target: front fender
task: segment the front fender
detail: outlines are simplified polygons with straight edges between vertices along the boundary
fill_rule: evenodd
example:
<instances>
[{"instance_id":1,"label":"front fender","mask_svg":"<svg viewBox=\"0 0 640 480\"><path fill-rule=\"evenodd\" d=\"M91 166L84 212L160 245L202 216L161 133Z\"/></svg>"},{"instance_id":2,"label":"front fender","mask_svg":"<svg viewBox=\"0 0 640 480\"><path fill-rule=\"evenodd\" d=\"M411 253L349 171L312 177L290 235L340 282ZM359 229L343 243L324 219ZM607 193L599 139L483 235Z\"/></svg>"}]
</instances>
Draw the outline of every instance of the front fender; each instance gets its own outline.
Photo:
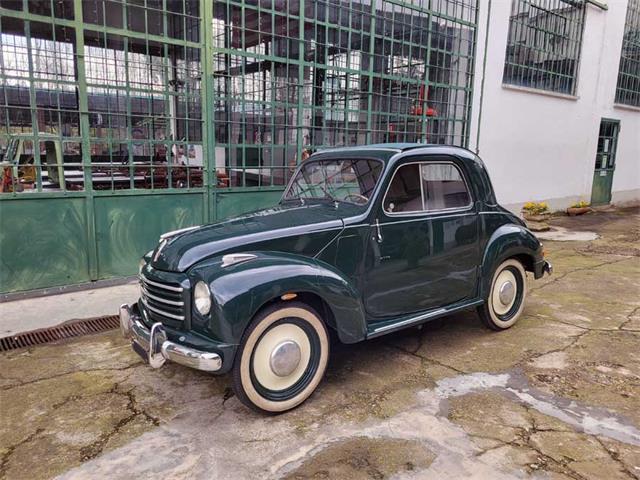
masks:
<instances>
[{"instance_id":1,"label":"front fender","mask_svg":"<svg viewBox=\"0 0 640 480\"><path fill-rule=\"evenodd\" d=\"M247 326L255 315L264 305L286 293L290 292L315 294L327 304L334 316L336 329L342 342L351 343L365 339L366 325L363 307L358 293L351 283L332 267L316 259L288 253L270 252L246 252L255 254L257 258L222 268L222 259L218 258L196 265L191 272L191 276L205 280L210 288L214 301L210 319L198 319L195 311L191 326L204 334L228 343L238 344Z\"/></svg>"},{"instance_id":2,"label":"front fender","mask_svg":"<svg viewBox=\"0 0 640 480\"><path fill-rule=\"evenodd\" d=\"M542 246L539 240L527 228L520 225L512 224L507 224L501 226L495 230L489 239L486 245L483 256L481 272L480 292L481 298L486 297L491 285L493 273L497 266L505 260L515 256L524 255L531 257L532 265L542 260Z\"/></svg>"}]
</instances>

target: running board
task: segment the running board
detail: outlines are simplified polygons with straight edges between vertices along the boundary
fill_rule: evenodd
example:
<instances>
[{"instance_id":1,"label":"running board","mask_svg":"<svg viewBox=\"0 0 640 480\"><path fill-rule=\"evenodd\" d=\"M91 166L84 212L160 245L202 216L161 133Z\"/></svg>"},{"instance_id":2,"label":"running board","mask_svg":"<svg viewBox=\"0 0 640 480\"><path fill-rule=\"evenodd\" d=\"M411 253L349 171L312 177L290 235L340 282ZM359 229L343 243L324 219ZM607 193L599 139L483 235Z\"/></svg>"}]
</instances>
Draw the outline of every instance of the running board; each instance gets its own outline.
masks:
<instances>
[{"instance_id":1,"label":"running board","mask_svg":"<svg viewBox=\"0 0 640 480\"><path fill-rule=\"evenodd\" d=\"M375 323L371 326L372 328L368 330L366 338L370 339L405 328L417 325L444 316L461 311L474 308L484 303L483 299L474 299L474 300L456 303L448 307L431 310L416 315L397 317L394 319ZM384 323L384 325L379 324Z\"/></svg>"}]
</instances>

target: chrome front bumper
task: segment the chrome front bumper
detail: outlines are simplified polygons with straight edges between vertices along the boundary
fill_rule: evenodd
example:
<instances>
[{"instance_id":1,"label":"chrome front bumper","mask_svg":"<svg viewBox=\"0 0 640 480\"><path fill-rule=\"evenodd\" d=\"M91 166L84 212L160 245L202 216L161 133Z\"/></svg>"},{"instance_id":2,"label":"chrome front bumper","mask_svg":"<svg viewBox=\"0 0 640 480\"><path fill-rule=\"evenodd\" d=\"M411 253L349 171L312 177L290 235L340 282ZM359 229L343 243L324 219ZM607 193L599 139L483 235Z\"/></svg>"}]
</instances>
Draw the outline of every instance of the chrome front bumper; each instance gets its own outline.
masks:
<instances>
[{"instance_id":1,"label":"chrome front bumper","mask_svg":"<svg viewBox=\"0 0 640 480\"><path fill-rule=\"evenodd\" d=\"M220 370L222 366L222 357L216 353L200 351L184 346L168 340L166 332L161 322L155 323L149 330L127 304L122 304L119 310L120 327L124 337L131 340L133 349L154 368L160 368L167 360L199 370L213 372Z\"/></svg>"}]
</instances>

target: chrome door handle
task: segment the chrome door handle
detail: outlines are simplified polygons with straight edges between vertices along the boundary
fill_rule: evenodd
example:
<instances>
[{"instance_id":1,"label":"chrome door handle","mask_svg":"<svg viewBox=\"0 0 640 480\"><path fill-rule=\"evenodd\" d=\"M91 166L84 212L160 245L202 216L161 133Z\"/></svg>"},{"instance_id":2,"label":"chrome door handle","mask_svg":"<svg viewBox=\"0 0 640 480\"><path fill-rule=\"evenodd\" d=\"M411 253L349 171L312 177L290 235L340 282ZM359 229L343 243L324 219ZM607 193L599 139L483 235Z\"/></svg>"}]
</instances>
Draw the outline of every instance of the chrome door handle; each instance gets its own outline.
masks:
<instances>
[{"instance_id":1,"label":"chrome door handle","mask_svg":"<svg viewBox=\"0 0 640 480\"><path fill-rule=\"evenodd\" d=\"M380 225L378 220L377 218L375 222L376 232L376 239L378 243L382 243L383 239L383 237L381 232Z\"/></svg>"}]
</instances>

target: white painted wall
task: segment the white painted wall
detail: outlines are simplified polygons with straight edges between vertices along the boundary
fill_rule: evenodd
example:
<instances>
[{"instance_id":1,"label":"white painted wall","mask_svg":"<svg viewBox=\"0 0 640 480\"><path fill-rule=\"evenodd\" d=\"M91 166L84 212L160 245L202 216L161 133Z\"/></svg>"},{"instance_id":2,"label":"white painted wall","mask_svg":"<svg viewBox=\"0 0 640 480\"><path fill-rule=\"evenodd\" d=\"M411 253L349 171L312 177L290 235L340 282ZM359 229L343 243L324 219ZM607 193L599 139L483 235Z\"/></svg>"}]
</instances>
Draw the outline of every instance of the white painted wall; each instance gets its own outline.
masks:
<instances>
[{"instance_id":1,"label":"white painted wall","mask_svg":"<svg viewBox=\"0 0 640 480\"><path fill-rule=\"evenodd\" d=\"M478 152L488 168L500 203L516 212L525 201L548 201L552 209L563 209L576 200L590 200L600 119L604 117L620 120L621 127L613 186L613 203L640 203L640 109L614 107L615 91L626 11L627 0L608 0L609 9L605 11L587 4L576 97L572 97L503 86L502 81L511 6L511 0L480 0L480 12L470 142L470 149ZM489 7L490 11L486 52L486 70L483 76L483 64Z\"/></svg>"}]
</instances>

